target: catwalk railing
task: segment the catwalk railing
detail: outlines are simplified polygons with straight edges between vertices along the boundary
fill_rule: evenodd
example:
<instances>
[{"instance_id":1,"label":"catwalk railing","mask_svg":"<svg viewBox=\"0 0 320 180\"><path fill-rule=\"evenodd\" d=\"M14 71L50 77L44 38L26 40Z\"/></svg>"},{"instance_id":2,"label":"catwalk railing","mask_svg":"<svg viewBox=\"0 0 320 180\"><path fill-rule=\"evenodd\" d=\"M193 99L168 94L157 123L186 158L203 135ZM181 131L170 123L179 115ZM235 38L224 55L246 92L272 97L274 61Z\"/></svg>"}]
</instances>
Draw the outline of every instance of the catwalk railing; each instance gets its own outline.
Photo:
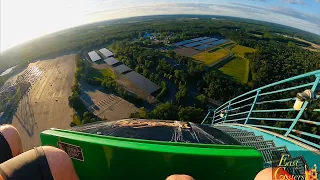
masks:
<instances>
[{"instance_id":1,"label":"catwalk railing","mask_svg":"<svg viewBox=\"0 0 320 180\"><path fill-rule=\"evenodd\" d=\"M314 147L320 149L320 125L320 97L319 92L320 70L293 77L264 86L238 96L232 99L215 109L209 109L209 111L202 123L205 125L211 125L223 123L238 123L277 132ZM311 101L304 101L299 111L295 109L294 110L293 105L296 100L297 93L302 92L307 89L311 89L315 96Z\"/></svg>"}]
</instances>

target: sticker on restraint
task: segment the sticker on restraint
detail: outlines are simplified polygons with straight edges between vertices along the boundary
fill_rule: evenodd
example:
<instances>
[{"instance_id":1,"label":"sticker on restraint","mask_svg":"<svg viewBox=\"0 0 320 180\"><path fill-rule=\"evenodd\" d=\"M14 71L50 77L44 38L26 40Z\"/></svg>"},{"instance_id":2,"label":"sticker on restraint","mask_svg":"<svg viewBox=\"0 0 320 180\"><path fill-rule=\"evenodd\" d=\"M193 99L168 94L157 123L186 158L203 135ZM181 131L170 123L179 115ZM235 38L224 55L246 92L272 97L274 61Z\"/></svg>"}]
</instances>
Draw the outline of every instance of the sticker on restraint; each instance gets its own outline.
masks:
<instances>
[{"instance_id":1,"label":"sticker on restraint","mask_svg":"<svg viewBox=\"0 0 320 180\"><path fill-rule=\"evenodd\" d=\"M72 158L77 160L84 161L84 159L81 147L79 146L77 146L70 144L62 142L59 141L58 143L58 147L62 150L63 150Z\"/></svg>"}]
</instances>

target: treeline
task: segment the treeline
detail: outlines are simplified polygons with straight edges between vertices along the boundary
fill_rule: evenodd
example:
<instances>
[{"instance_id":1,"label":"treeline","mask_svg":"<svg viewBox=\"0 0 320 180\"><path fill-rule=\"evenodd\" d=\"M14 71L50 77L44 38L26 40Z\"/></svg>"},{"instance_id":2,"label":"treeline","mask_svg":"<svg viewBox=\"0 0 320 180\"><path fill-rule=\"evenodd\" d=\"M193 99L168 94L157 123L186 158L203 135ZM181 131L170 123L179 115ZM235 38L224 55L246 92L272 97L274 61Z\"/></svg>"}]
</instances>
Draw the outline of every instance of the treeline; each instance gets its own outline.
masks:
<instances>
[{"instance_id":1,"label":"treeline","mask_svg":"<svg viewBox=\"0 0 320 180\"><path fill-rule=\"evenodd\" d=\"M8 50L1 54L1 61L0 72L1 72L10 67L23 62L31 62L34 60L76 50L90 50L95 47L102 45L110 44L115 41L124 40L131 40L140 36L146 31L160 34L163 36L172 35L171 42L174 42L193 37L197 37L206 35L217 36L222 35L234 40L229 34L238 30L242 30L246 32L256 31L260 32L277 33L287 34L293 36L297 36L320 44L320 40L319 36L292 28L284 27L278 27L279 25L268 23L263 23L256 21L249 21L244 19L236 20L236 18L222 18L225 20L211 20L211 18L205 18L201 17L197 20L186 19L184 20L176 20L177 16L162 16L167 19L164 21L160 19L163 17L157 18L153 21L146 21L142 18L139 22L133 23L129 23L125 20L121 20L112 22L101 22L65 30L36 39ZM122 23L115 25L113 24L118 22Z\"/></svg>"},{"instance_id":2,"label":"treeline","mask_svg":"<svg viewBox=\"0 0 320 180\"><path fill-rule=\"evenodd\" d=\"M7 79L6 76L0 76L0 87L2 87L5 83Z\"/></svg>"},{"instance_id":3,"label":"treeline","mask_svg":"<svg viewBox=\"0 0 320 180\"><path fill-rule=\"evenodd\" d=\"M201 93L205 94L206 96L221 102L225 102L233 98L250 90L250 87L241 84L223 74L219 71L215 70L209 72L203 76L202 80L199 81L198 85L198 89L199 89Z\"/></svg>"},{"instance_id":4,"label":"treeline","mask_svg":"<svg viewBox=\"0 0 320 180\"><path fill-rule=\"evenodd\" d=\"M84 62L81 58L79 54L77 54L75 58L76 62L76 68L74 80L74 83L72 87L72 95L68 97L69 106L74 109L75 114L73 116L73 120L70 124L71 127L78 125L90 123L98 121L101 121L101 119L93 114L93 113L87 110L83 101L81 98L80 81L80 79L84 76L84 72L85 66Z\"/></svg>"},{"instance_id":5,"label":"treeline","mask_svg":"<svg viewBox=\"0 0 320 180\"><path fill-rule=\"evenodd\" d=\"M257 87L275 82L284 79L294 76L317 70L320 68L320 53L316 52L308 51L294 45L289 46L289 45L283 43L279 43L275 41L271 41L267 43L265 42L259 43L256 47L257 51L254 53L249 55L248 57L250 60L251 71L253 75L254 87Z\"/></svg>"},{"instance_id":6,"label":"treeline","mask_svg":"<svg viewBox=\"0 0 320 180\"><path fill-rule=\"evenodd\" d=\"M160 105L151 111L150 112L144 109L141 109L131 114L130 118L154 119L169 120L191 121L193 121L191 122L201 123L205 116L204 112L205 113L203 109L187 106L188 107L178 106L167 102L167 103Z\"/></svg>"},{"instance_id":7,"label":"treeline","mask_svg":"<svg viewBox=\"0 0 320 180\"><path fill-rule=\"evenodd\" d=\"M163 97L164 96L165 96L168 90L167 84L163 81L161 83L161 88L162 88L160 93L157 95L157 99L162 99Z\"/></svg>"}]
</instances>

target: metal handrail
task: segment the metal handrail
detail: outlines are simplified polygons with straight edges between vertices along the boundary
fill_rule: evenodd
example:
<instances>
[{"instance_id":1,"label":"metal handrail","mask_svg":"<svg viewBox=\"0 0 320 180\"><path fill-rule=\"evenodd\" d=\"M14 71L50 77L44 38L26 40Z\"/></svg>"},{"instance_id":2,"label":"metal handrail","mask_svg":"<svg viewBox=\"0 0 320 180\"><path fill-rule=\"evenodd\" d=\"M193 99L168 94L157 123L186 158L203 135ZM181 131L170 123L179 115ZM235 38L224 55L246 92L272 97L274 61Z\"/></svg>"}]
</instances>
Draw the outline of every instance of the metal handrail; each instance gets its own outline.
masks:
<instances>
[{"instance_id":1,"label":"metal handrail","mask_svg":"<svg viewBox=\"0 0 320 180\"><path fill-rule=\"evenodd\" d=\"M282 114L281 117L263 118L267 116L257 116L266 113L272 113L274 112L285 113L297 111L291 107L287 107L288 102L296 100L296 97L283 98L268 100L266 98L273 94L293 91L298 89L311 87L311 91L315 91L319 87L320 77L320 70L315 71L293 77L260 87L240 95L226 102L214 110L210 110L202 123L203 124L210 118L211 123L206 123L213 125L216 123L239 123L260 128L284 132L284 136L288 136L312 146L319 148L320 146L313 141L308 140L314 138L315 139L320 140L320 136L309 132L305 132L294 129L297 123L305 123L317 126L320 126L320 122L301 119L302 115L307 108L310 102L305 101L295 117L291 118L284 118ZM291 82L297 80L308 78L315 77L314 82L301 83L295 86L288 86L285 88L278 87L278 85ZM260 125L256 123L260 121L285 122L289 123L289 127L277 127L265 125L266 124ZM267 109L269 108L257 109L257 106L268 103L280 103L284 104L284 107L280 109L275 108ZM313 109L312 112L320 112L320 109ZM267 91L267 88L271 88L272 90ZM317 100L320 96L320 95L316 95ZM262 101L258 100L263 97ZM308 137L306 140L303 136ZM239 107L232 107L237 106Z\"/></svg>"},{"instance_id":2,"label":"metal handrail","mask_svg":"<svg viewBox=\"0 0 320 180\"><path fill-rule=\"evenodd\" d=\"M218 106L217 110L221 107L227 104L231 101L233 101L244 96L249 94L252 93L256 92L258 89L262 90L270 87L282 84L288 82L293 81L295 80L304 78L315 75L316 77L318 73L318 76L320 76L320 70L318 70L316 71L310 72L305 74L296 76L283 80L267 85L264 86L254 90L252 90L248 92L238 96L230 100L219 107Z\"/></svg>"}]
</instances>

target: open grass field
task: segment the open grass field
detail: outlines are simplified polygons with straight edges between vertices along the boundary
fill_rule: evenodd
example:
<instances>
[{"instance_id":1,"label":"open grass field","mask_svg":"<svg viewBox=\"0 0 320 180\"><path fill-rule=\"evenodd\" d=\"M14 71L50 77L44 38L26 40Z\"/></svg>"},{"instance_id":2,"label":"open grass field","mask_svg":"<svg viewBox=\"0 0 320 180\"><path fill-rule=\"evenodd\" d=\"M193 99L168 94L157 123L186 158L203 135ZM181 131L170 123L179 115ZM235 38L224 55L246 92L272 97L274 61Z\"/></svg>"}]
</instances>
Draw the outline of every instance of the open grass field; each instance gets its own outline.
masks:
<instances>
[{"instance_id":1,"label":"open grass field","mask_svg":"<svg viewBox=\"0 0 320 180\"><path fill-rule=\"evenodd\" d=\"M111 77L115 79L116 77L116 76L112 70L108 67L102 68L99 69L93 66L91 67L89 67L88 70L87 74L88 78L97 79L103 80L104 77Z\"/></svg>"},{"instance_id":2,"label":"open grass field","mask_svg":"<svg viewBox=\"0 0 320 180\"><path fill-rule=\"evenodd\" d=\"M243 83L247 83L248 82L249 68L249 60L243 58L239 58L235 57L228 63L218 70L221 70L223 73L233 77L235 79L239 82Z\"/></svg>"},{"instance_id":3,"label":"open grass field","mask_svg":"<svg viewBox=\"0 0 320 180\"><path fill-rule=\"evenodd\" d=\"M236 45L233 49L232 47L232 52L237 56L239 56L243 58L244 58L244 54L247 53L251 53L256 51L256 50L252 48L239 45Z\"/></svg>"},{"instance_id":4,"label":"open grass field","mask_svg":"<svg viewBox=\"0 0 320 180\"><path fill-rule=\"evenodd\" d=\"M108 69L100 70L100 72L104 75L102 76L109 77L116 78L116 77L114 73L111 69L107 68Z\"/></svg>"},{"instance_id":5,"label":"open grass field","mask_svg":"<svg viewBox=\"0 0 320 180\"><path fill-rule=\"evenodd\" d=\"M245 53L251 53L256 51L255 49L239 45L236 45L235 47L231 49L235 56L232 60L219 69L220 70L224 73L232 77L239 82L243 83L247 83L248 82L249 70L249 60L244 57Z\"/></svg>"},{"instance_id":6,"label":"open grass field","mask_svg":"<svg viewBox=\"0 0 320 180\"><path fill-rule=\"evenodd\" d=\"M211 53L209 52L203 52L192 57L195 59L199 61L205 63L203 64L209 65L225 57L229 54L229 51L225 49L220 49L216 51Z\"/></svg>"}]
</instances>

